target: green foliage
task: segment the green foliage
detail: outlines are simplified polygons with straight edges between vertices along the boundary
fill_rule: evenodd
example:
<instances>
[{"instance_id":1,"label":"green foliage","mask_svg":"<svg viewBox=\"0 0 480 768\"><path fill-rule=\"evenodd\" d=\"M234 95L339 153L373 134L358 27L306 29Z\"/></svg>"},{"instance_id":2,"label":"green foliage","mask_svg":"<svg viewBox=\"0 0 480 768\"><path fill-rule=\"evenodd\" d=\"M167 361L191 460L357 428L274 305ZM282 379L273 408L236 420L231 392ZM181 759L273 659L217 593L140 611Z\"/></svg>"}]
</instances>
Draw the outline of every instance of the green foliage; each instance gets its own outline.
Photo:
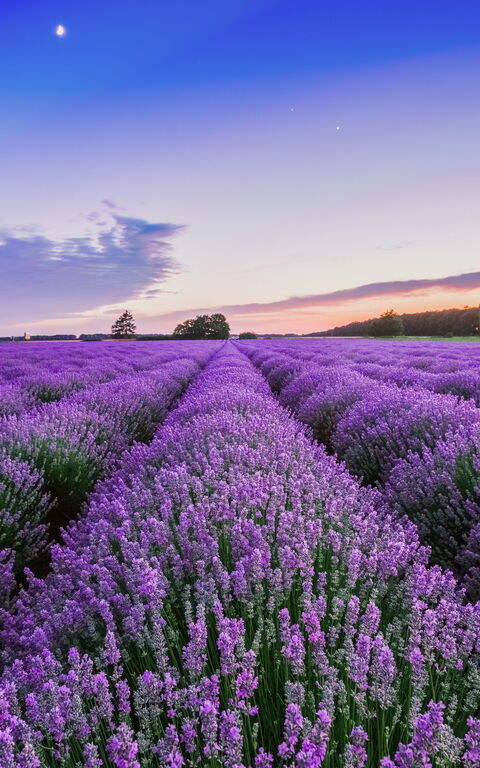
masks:
<instances>
[{"instance_id":1,"label":"green foliage","mask_svg":"<svg viewBox=\"0 0 480 768\"><path fill-rule=\"evenodd\" d=\"M437 339L438 338L447 338L455 340L478 340L480 336L480 307L466 307L404 314L400 316L403 322L404 332L406 336ZM357 321L325 331L318 332L308 335L323 337L365 336L370 334L370 324L375 321L369 320Z\"/></svg>"},{"instance_id":2,"label":"green foliage","mask_svg":"<svg viewBox=\"0 0 480 768\"><path fill-rule=\"evenodd\" d=\"M153 333L151 334L140 334L142 335L137 334L137 341L164 341L173 340L173 336L170 334L161 334Z\"/></svg>"},{"instance_id":3,"label":"green foliage","mask_svg":"<svg viewBox=\"0 0 480 768\"><path fill-rule=\"evenodd\" d=\"M95 333L92 334L82 334L78 337L80 341L84 342L101 341L105 339L109 339L111 334Z\"/></svg>"},{"instance_id":4,"label":"green foliage","mask_svg":"<svg viewBox=\"0 0 480 768\"><path fill-rule=\"evenodd\" d=\"M125 339L135 338L136 328L133 315L129 310L125 310L119 317L112 326L111 332L112 338Z\"/></svg>"},{"instance_id":5,"label":"green foliage","mask_svg":"<svg viewBox=\"0 0 480 768\"><path fill-rule=\"evenodd\" d=\"M369 334L376 337L393 336L398 336L404 333L402 318L392 309L388 310L379 317L371 321L369 329Z\"/></svg>"},{"instance_id":6,"label":"green foliage","mask_svg":"<svg viewBox=\"0 0 480 768\"><path fill-rule=\"evenodd\" d=\"M73 376L69 381L57 382L38 379L40 380L32 382L27 385L26 390L37 400L43 403L55 402L61 400L64 396L81 388L81 386Z\"/></svg>"},{"instance_id":7,"label":"green foliage","mask_svg":"<svg viewBox=\"0 0 480 768\"><path fill-rule=\"evenodd\" d=\"M477 473L474 466L473 454L470 452L461 454L457 458L455 464L455 472L454 476L455 484L462 494L464 498L474 499L475 493L475 488L477 484Z\"/></svg>"},{"instance_id":8,"label":"green foliage","mask_svg":"<svg viewBox=\"0 0 480 768\"><path fill-rule=\"evenodd\" d=\"M252 332L243 332L239 334L239 339L257 339L258 337L256 333Z\"/></svg>"},{"instance_id":9,"label":"green foliage","mask_svg":"<svg viewBox=\"0 0 480 768\"><path fill-rule=\"evenodd\" d=\"M18 447L16 453L21 460L28 461L38 470L42 472L45 491L51 495L55 502L53 512L56 520L59 524L78 515L87 494L93 487L96 481L101 477L103 468L101 463L93 456L82 450L82 446L69 441L68 438L57 437L46 439L34 440L28 445Z\"/></svg>"},{"instance_id":10,"label":"green foliage","mask_svg":"<svg viewBox=\"0 0 480 768\"><path fill-rule=\"evenodd\" d=\"M7 459L7 471L5 471L5 462L0 462L0 550L10 549L14 550L12 565L17 574L27 563L30 559L46 546L46 528L44 522L53 506L53 501L49 494L45 492L43 475L39 472L29 463L12 459Z\"/></svg>"},{"instance_id":11,"label":"green foliage","mask_svg":"<svg viewBox=\"0 0 480 768\"><path fill-rule=\"evenodd\" d=\"M220 313L215 313L211 315L200 315L193 319L188 319L175 327L173 335L176 338L199 340L206 339L228 339L230 334L230 327L224 315Z\"/></svg>"}]
</instances>

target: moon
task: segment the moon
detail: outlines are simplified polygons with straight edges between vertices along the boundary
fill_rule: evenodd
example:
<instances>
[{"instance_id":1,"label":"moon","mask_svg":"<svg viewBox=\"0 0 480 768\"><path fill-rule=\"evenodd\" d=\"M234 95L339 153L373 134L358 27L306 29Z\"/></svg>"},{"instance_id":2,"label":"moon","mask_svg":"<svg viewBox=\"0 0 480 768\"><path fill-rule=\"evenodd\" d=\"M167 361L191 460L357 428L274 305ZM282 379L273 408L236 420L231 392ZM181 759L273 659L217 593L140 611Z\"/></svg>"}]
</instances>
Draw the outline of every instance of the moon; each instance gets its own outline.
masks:
<instances>
[{"instance_id":1,"label":"moon","mask_svg":"<svg viewBox=\"0 0 480 768\"><path fill-rule=\"evenodd\" d=\"M59 24L55 29L55 34L59 37L64 37L66 34L66 29L63 25Z\"/></svg>"}]
</instances>

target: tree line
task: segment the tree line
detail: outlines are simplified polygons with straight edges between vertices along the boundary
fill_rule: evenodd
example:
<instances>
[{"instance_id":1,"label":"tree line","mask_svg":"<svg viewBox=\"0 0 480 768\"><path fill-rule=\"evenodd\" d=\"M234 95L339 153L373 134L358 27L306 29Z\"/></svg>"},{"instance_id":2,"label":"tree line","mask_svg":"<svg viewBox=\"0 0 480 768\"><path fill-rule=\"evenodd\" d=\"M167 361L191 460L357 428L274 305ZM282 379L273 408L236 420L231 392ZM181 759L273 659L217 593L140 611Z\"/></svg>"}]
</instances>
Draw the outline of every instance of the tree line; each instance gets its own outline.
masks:
<instances>
[{"instance_id":1,"label":"tree line","mask_svg":"<svg viewBox=\"0 0 480 768\"><path fill-rule=\"evenodd\" d=\"M324 331L315 332L302 335L318 337L347 336L397 336L403 334L409 336L435 336L444 337L480 335L480 306L399 314L391 308L378 317L362 321L356 321ZM205 339L228 339L230 335L230 327L225 316L219 313L201 315L184 321L176 326L172 334L137 334L135 321L133 315L129 310L125 310L113 324L110 334L102 333L82 334L78 337L72 334L34 335L29 337L31 341L63 340L99 341L109 339L167 340L172 339L198 340ZM238 338L251 339L265 337L297 337L298 333L261 335L252 332L242 332ZM25 337L15 336L0 337L0 341L23 341Z\"/></svg>"},{"instance_id":2,"label":"tree line","mask_svg":"<svg viewBox=\"0 0 480 768\"><path fill-rule=\"evenodd\" d=\"M391 336L403 334L410 336L438 336L443 337L480 335L480 307L465 307L459 308L399 314L390 309L378 318L373 318L363 321L356 321L324 331L311 333L307 335L318 337L337 336Z\"/></svg>"},{"instance_id":3,"label":"tree line","mask_svg":"<svg viewBox=\"0 0 480 768\"><path fill-rule=\"evenodd\" d=\"M129 310L125 310L114 323L111 330L111 337L117 339L131 339L135 338L152 339L166 339L171 338L189 340L220 339L228 339L230 335L230 327L224 315L220 313L214 313L210 315L204 314L191 319L188 319L176 326L171 336L160 334L152 334L140 336L136 335L136 327L133 315Z\"/></svg>"}]
</instances>

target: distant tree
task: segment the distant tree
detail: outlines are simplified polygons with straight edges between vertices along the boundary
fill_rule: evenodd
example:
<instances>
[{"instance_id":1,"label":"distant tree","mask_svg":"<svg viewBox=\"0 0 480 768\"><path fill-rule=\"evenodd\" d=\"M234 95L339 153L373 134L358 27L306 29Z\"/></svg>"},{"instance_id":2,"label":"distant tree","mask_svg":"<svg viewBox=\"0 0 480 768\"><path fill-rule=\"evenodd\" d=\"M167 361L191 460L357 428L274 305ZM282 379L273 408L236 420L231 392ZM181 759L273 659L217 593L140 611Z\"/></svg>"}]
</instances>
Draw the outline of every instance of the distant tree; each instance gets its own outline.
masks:
<instances>
[{"instance_id":1,"label":"distant tree","mask_svg":"<svg viewBox=\"0 0 480 768\"><path fill-rule=\"evenodd\" d=\"M194 319L188 319L176 326L173 332L174 338L193 339L201 339L205 337L204 335L205 331L204 327L205 323L203 319L207 316L199 316Z\"/></svg>"},{"instance_id":2,"label":"distant tree","mask_svg":"<svg viewBox=\"0 0 480 768\"><path fill-rule=\"evenodd\" d=\"M178 324L175 328L172 335L177 338L184 338L189 339L193 338L194 328L194 319L188 319L182 323Z\"/></svg>"},{"instance_id":3,"label":"distant tree","mask_svg":"<svg viewBox=\"0 0 480 768\"><path fill-rule=\"evenodd\" d=\"M239 334L239 339L257 339L258 337L256 333L252 332L243 332Z\"/></svg>"},{"instance_id":4,"label":"distant tree","mask_svg":"<svg viewBox=\"0 0 480 768\"><path fill-rule=\"evenodd\" d=\"M125 310L113 324L111 330L111 334L112 338L121 339L128 339L135 338L136 328L133 315L129 310Z\"/></svg>"},{"instance_id":5,"label":"distant tree","mask_svg":"<svg viewBox=\"0 0 480 768\"><path fill-rule=\"evenodd\" d=\"M172 335L177 338L201 340L204 339L228 339L230 334L230 328L224 315L219 313L209 315L202 315L198 316L194 319L188 319L175 327Z\"/></svg>"},{"instance_id":6,"label":"distant tree","mask_svg":"<svg viewBox=\"0 0 480 768\"><path fill-rule=\"evenodd\" d=\"M150 334L137 334L136 336L137 340L144 341L161 341L172 340L173 338L172 334L165 334L154 333Z\"/></svg>"},{"instance_id":7,"label":"distant tree","mask_svg":"<svg viewBox=\"0 0 480 768\"><path fill-rule=\"evenodd\" d=\"M376 337L389 336L398 336L404 333L402 318L392 309L385 311L379 318L372 320L369 328L370 334Z\"/></svg>"},{"instance_id":8,"label":"distant tree","mask_svg":"<svg viewBox=\"0 0 480 768\"><path fill-rule=\"evenodd\" d=\"M66 334L44 335L31 335L27 334L28 339L32 341L68 341L77 339L76 335L72 334Z\"/></svg>"},{"instance_id":9,"label":"distant tree","mask_svg":"<svg viewBox=\"0 0 480 768\"><path fill-rule=\"evenodd\" d=\"M191 328L192 338L199 340L205 339L209 337L210 323L210 319L209 315L200 315L193 320Z\"/></svg>"},{"instance_id":10,"label":"distant tree","mask_svg":"<svg viewBox=\"0 0 480 768\"><path fill-rule=\"evenodd\" d=\"M207 338L218 339L228 339L230 335L230 327L224 315L220 313L214 313L209 317Z\"/></svg>"},{"instance_id":11,"label":"distant tree","mask_svg":"<svg viewBox=\"0 0 480 768\"><path fill-rule=\"evenodd\" d=\"M432 310L409 314L405 313L399 316L403 323L403 333L408 336L443 336L451 338L453 336L471 336L480 335L480 306L474 307L454 308L442 310ZM364 336L372 334L372 324L378 322L379 318L375 320L369 320L353 322L346 325L308 335L324 337L329 336Z\"/></svg>"},{"instance_id":12,"label":"distant tree","mask_svg":"<svg viewBox=\"0 0 480 768\"><path fill-rule=\"evenodd\" d=\"M111 334L98 333L95 333L91 334L80 334L79 339L81 341L100 341L104 339L108 339L111 338Z\"/></svg>"}]
</instances>

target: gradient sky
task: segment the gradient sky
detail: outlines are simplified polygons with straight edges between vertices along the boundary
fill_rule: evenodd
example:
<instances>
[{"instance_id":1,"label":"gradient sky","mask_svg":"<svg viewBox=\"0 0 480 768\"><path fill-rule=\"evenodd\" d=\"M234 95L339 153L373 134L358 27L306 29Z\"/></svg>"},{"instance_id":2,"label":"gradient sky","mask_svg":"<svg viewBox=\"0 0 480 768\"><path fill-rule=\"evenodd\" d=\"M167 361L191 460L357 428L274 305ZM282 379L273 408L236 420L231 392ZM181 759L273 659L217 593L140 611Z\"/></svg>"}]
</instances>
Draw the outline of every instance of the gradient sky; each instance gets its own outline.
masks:
<instances>
[{"instance_id":1,"label":"gradient sky","mask_svg":"<svg viewBox=\"0 0 480 768\"><path fill-rule=\"evenodd\" d=\"M401 312L480 303L480 3L476 0L204 0L73 1L3 0L0 8L0 333L108 331L113 317L126 306L135 312L139 331L170 331L178 321L204 311L224 309L234 330L308 332L375 315L392 306ZM68 29L64 39L54 35L58 23Z\"/></svg>"}]
</instances>

